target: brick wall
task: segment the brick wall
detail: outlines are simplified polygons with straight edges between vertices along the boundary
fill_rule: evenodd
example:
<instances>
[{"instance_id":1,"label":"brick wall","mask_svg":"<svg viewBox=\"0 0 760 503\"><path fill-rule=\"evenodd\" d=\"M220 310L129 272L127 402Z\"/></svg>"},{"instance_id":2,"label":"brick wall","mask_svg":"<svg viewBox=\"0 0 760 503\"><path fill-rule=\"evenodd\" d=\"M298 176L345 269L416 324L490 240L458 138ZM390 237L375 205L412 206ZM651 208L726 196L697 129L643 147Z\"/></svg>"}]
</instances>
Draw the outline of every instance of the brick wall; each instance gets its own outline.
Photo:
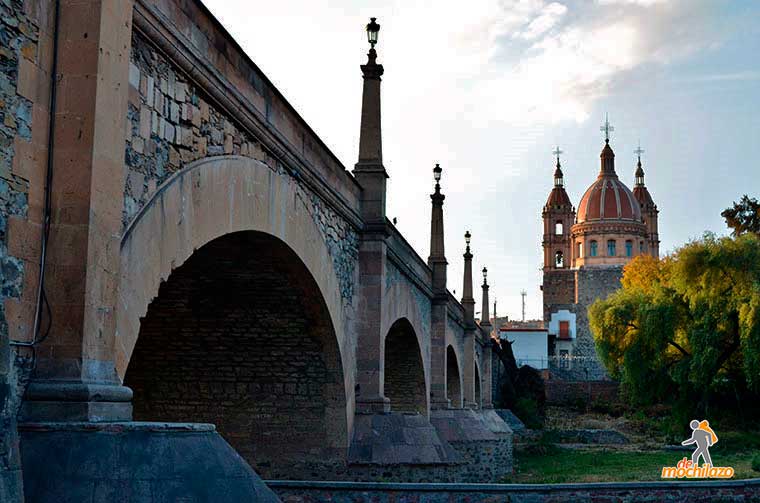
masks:
<instances>
[{"instance_id":1,"label":"brick wall","mask_svg":"<svg viewBox=\"0 0 760 503\"><path fill-rule=\"evenodd\" d=\"M338 350L328 316L317 287L305 267L285 244L265 235L251 232L226 235L201 248L164 283L142 322L138 341L126 374L125 384L134 390L134 420L182 421L214 423L224 438L263 476L287 474L292 462L327 462L345 458L346 436L345 394Z\"/></svg>"},{"instance_id":2,"label":"brick wall","mask_svg":"<svg viewBox=\"0 0 760 503\"><path fill-rule=\"evenodd\" d=\"M402 412L426 414L427 409L426 392L423 362L415 334L409 322L405 320L398 320L391 328L385 340L385 396L391 400L391 410L395 412Z\"/></svg>"},{"instance_id":3,"label":"brick wall","mask_svg":"<svg viewBox=\"0 0 760 503\"><path fill-rule=\"evenodd\" d=\"M601 380L609 378L598 356L588 319L588 308L596 299L604 298L620 288L620 280L622 276L622 266L598 266L596 267L582 267L574 270L545 272L543 288L544 300L544 321L549 322L552 313L562 309L566 309L576 314L576 339L574 340L570 368L560 368L556 364L551 367L552 375L558 379L571 380Z\"/></svg>"},{"instance_id":4,"label":"brick wall","mask_svg":"<svg viewBox=\"0 0 760 503\"><path fill-rule=\"evenodd\" d=\"M561 270L548 270L543 273L543 282L542 286L544 309L544 320L548 321L553 304L570 304L575 302L575 270L563 269Z\"/></svg>"}]
</instances>

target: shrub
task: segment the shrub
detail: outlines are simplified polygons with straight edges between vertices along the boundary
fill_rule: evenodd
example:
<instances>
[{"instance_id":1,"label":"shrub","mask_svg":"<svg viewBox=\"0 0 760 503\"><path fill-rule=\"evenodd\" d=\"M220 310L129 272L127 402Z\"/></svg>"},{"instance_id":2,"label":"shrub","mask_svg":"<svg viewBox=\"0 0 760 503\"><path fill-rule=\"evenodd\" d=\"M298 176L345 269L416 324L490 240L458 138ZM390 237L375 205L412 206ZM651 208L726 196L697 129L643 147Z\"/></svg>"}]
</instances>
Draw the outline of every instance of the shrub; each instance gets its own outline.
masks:
<instances>
[{"instance_id":1,"label":"shrub","mask_svg":"<svg viewBox=\"0 0 760 503\"><path fill-rule=\"evenodd\" d=\"M543 419L540 415L538 405L535 400L528 398L518 398L515 403L514 409L513 411L517 417L521 419L526 426L531 429L539 429L543 428Z\"/></svg>"},{"instance_id":2,"label":"shrub","mask_svg":"<svg viewBox=\"0 0 760 503\"><path fill-rule=\"evenodd\" d=\"M760 454L757 454L752 458L751 463L751 468L755 471L756 471L760 472Z\"/></svg>"}]
</instances>

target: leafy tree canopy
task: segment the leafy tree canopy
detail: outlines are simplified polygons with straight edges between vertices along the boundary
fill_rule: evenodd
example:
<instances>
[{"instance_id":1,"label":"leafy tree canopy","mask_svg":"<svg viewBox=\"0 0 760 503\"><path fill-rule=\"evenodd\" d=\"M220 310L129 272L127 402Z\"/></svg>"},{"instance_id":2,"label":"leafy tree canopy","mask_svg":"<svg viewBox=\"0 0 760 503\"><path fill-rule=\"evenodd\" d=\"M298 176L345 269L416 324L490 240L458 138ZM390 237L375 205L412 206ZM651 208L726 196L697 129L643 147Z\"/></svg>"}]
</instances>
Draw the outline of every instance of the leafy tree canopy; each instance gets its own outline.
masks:
<instances>
[{"instance_id":1,"label":"leafy tree canopy","mask_svg":"<svg viewBox=\"0 0 760 503\"><path fill-rule=\"evenodd\" d=\"M589 319L599 353L610 375L621 380L635 402L642 404L661 402L669 403L681 399L704 410L712 396L728 389L734 394L741 390L756 394L760 389L760 236L749 233L733 238L706 234L702 239L691 242L661 260L648 256L639 256L625 267L621 288L606 299L595 302L589 309Z\"/></svg>"},{"instance_id":2,"label":"leafy tree canopy","mask_svg":"<svg viewBox=\"0 0 760 503\"><path fill-rule=\"evenodd\" d=\"M734 202L732 207L726 209L720 214L724 218L728 227L731 228L734 236L738 236L745 233L750 232L760 235L760 203L757 199L744 195L738 203Z\"/></svg>"}]
</instances>

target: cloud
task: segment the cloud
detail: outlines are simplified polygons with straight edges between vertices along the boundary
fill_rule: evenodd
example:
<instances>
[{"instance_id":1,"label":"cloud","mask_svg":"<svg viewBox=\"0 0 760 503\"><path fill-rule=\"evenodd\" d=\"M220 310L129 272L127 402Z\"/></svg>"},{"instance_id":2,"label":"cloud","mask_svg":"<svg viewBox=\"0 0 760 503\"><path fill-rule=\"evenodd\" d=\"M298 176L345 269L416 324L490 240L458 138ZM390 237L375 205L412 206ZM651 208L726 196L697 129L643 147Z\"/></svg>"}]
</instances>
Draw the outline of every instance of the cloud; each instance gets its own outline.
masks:
<instances>
[{"instance_id":1,"label":"cloud","mask_svg":"<svg viewBox=\"0 0 760 503\"><path fill-rule=\"evenodd\" d=\"M567 11L567 6L554 2L543 8L541 13L531 21L524 30L516 32L514 36L520 38L527 40L533 40L545 33L555 26Z\"/></svg>"}]
</instances>

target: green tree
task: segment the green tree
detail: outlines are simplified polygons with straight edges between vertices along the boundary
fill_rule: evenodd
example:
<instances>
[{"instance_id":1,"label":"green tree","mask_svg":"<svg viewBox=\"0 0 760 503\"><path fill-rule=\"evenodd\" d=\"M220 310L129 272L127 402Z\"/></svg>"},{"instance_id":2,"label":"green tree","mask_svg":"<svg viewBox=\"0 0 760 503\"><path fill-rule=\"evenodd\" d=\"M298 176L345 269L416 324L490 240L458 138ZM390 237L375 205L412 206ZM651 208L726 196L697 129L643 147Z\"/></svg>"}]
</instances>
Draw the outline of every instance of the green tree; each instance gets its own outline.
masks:
<instances>
[{"instance_id":1,"label":"green tree","mask_svg":"<svg viewBox=\"0 0 760 503\"><path fill-rule=\"evenodd\" d=\"M646 256L638 257L625 266L621 289L603 300L598 300L589 309L590 324L601 359L611 375L622 382L636 403L672 403L679 398L694 412L704 411L715 397L744 393L757 394L760 390L760 236L750 233L734 238L706 234L702 239L691 242L661 260Z\"/></svg>"},{"instance_id":2,"label":"green tree","mask_svg":"<svg viewBox=\"0 0 760 503\"><path fill-rule=\"evenodd\" d=\"M734 236L738 236L747 232L751 232L760 235L760 203L757 199L744 195L738 203L734 202L732 207L726 209L720 214L724 218L728 227L731 228Z\"/></svg>"}]
</instances>

